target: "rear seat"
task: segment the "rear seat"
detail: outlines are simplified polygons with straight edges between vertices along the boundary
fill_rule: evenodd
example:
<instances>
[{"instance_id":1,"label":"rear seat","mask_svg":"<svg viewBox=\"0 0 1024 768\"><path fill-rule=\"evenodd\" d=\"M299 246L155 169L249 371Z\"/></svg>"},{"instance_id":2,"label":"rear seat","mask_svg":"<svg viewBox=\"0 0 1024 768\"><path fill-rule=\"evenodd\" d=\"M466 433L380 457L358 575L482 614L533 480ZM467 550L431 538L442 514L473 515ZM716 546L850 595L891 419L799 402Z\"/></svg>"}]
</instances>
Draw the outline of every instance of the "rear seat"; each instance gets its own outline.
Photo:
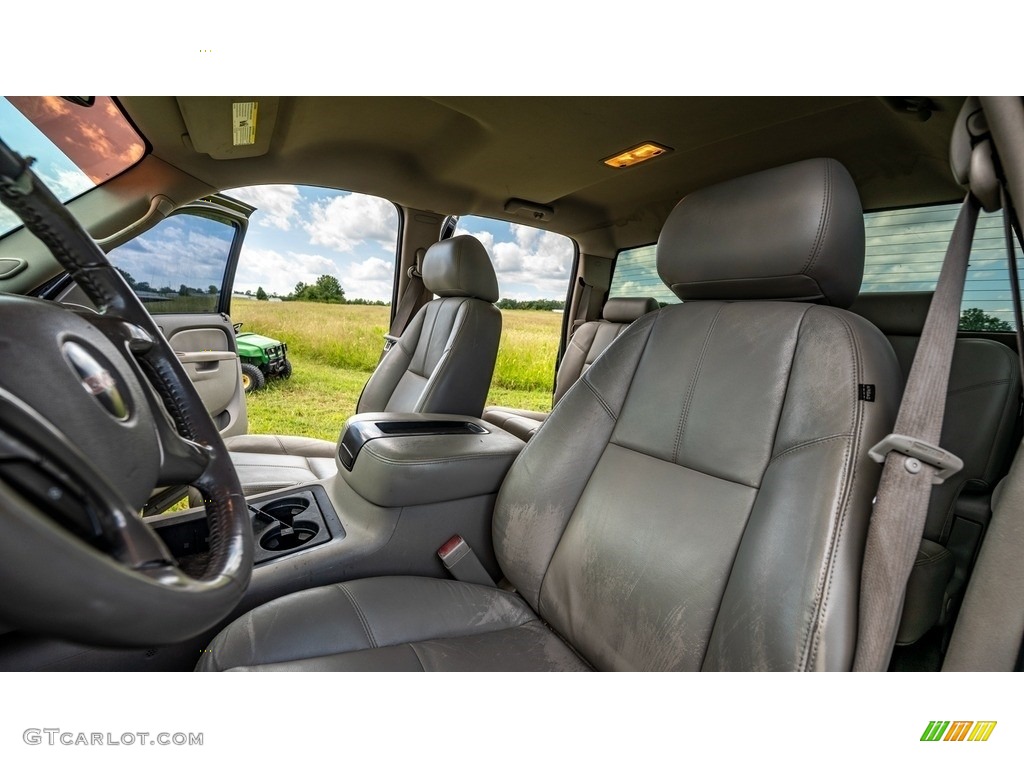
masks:
<instances>
[{"instance_id":1,"label":"rear seat","mask_svg":"<svg viewBox=\"0 0 1024 768\"><path fill-rule=\"evenodd\" d=\"M959 598L980 537L991 511L991 492L1008 468L1014 445L1020 401L1021 384L1017 356L1010 348L994 340L979 338L957 338L954 349L940 446L963 459L964 470L933 489L922 544L908 584L906 603L896 643L904 645L918 641L932 626L945 621L948 603ZM932 293L862 294L850 309L875 324L890 340L906 380L931 301Z\"/></svg>"},{"instance_id":2,"label":"rear seat","mask_svg":"<svg viewBox=\"0 0 1024 768\"><path fill-rule=\"evenodd\" d=\"M573 384L582 376L601 353L634 321L645 314L659 308L658 302L652 297L621 297L608 299L602 310L602 320L587 322L580 326L571 337L558 370L553 398L553 405L557 403ZM482 418L525 441L529 440L547 417L548 413L494 406L485 409Z\"/></svg>"}]
</instances>

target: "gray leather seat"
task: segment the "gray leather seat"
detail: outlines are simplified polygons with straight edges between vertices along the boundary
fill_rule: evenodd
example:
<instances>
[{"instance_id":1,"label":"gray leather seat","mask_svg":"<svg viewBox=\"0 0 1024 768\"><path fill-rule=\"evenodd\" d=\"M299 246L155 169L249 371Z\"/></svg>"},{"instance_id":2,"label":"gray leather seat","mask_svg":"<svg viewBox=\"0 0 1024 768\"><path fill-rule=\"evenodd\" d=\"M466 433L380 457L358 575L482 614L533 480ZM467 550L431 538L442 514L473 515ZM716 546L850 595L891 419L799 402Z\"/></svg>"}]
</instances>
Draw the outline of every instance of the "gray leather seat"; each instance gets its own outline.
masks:
<instances>
[{"instance_id":1,"label":"gray leather seat","mask_svg":"<svg viewBox=\"0 0 1024 768\"><path fill-rule=\"evenodd\" d=\"M433 244L423 258L422 271L424 286L439 298L428 302L413 318L397 343L387 352L368 381L358 401L356 412L387 411L461 414L478 417L482 411L492 377L501 330L501 312L493 305L498 298L498 286L493 266L483 245L473 236L462 235ZM225 439L245 492L249 495L327 478L335 473L336 443L302 437L274 435L245 435Z\"/></svg>"},{"instance_id":2,"label":"gray leather seat","mask_svg":"<svg viewBox=\"0 0 1024 768\"><path fill-rule=\"evenodd\" d=\"M904 612L897 640L898 644L912 644L945 618L947 602L958 596L965 584L967 562L958 562L947 546L951 536L958 502L970 505L972 492L990 492L1007 471L1015 446L1016 415L1020 406L1021 383L1017 355L1004 344L985 338L957 338L954 347L940 445L963 460L964 469L944 483L933 487L922 543L908 583ZM850 309L873 323L887 336L899 360L904 381L910 370L931 301L932 293L872 293L859 296ZM961 561L972 553L964 552Z\"/></svg>"},{"instance_id":3,"label":"gray leather seat","mask_svg":"<svg viewBox=\"0 0 1024 768\"><path fill-rule=\"evenodd\" d=\"M645 314L659 309L658 302L652 297L619 297L608 299L602 310L602 319L582 324L573 334L557 371L553 405L557 404L567 391L586 371L603 351L633 322ZM482 418L525 441L530 439L547 417L547 412L492 406L484 410Z\"/></svg>"},{"instance_id":4,"label":"gray leather seat","mask_svg":"<svg viewBox=\"0 0 1024 768\"><path fill-rule=\"evenodd\" d=\"M843 670L853 664L864 537L880 470L866 451L891 430L899 400L900 370L889 343L872 324L844 310L858 292L862 272L864 235L860 203L851 178L838 162L818 158L695 191L671 212L657 245L659 275L685 302L642 317L615 341L561 401L512 465L497 498L493 521L494 544L501 568L518 593L442 580L392 576L323 587L273 600L228 626L203 655L198 669L432 669ZM860 399L861 384L875 384L874 400Z\"/></svg>"}]
</instances>

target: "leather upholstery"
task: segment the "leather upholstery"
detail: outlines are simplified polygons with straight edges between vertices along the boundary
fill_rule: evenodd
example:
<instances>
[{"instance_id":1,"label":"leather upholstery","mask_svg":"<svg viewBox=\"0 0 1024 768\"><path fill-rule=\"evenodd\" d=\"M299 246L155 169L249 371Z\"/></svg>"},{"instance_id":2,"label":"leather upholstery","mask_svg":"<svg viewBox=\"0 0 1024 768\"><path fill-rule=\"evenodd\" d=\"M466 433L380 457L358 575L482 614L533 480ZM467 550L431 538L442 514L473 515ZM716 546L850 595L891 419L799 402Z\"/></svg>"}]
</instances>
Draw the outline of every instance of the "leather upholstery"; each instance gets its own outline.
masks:
<instances>
[{"instance_id":1,"label":"leather upholstery","mask_svg":"<svg viewBox=\"0 0 1024 768\"><path fill-rule=\"evenodd\" d=\"M485 434L395 435L369 440L362 446L351 471L339 464L339 470L346 483L364 499L379 507L393 508L437 503L495 493L522 446L522 441L501 430L493 429ZM367 419L372 421L417 419L430 422L430 415L388 413L359 415L348 421ZM484 423L476 422L477 426L484 427ZM451 418L444 414L440 419Z\"/></svg>"},{"instance_id":2,"label":"leather upholstery","mask_svg":"<svg viewBox=\"0 0 1024 768\"><path fill-rule=\"evenodd\" d=\"M629 324L650 312L657 311L659 307L657 300L652 297L614 297L607 300L602 309L602 318L609 323Z\"/></svg>"},{"instance_id":3,"label":"leather upholstery","mask_svg":"<svg viewBox=\"0 0 1024 768\"><path fill-rule=\"evenodd\" d=\"M423 280L427 288L442 297L429 302L417 312L400 338L383 357L362 391L355 412L382 411L459 414L478 417L483 409L494 368L501 329L501 312L492 304L497 298L497 283L493 267L483 245L471 236L460 236L432 245L423 258ZM246 495L282 488L327 477L334 473L334 444L329 449L319 441L295 442L304 438L273 435L251 435L227 440Z\"/></svg>"},{"instance_id":4,"label":"leather upholstery","mask_svg":"<svg viewBox=\"0 0 1024 768\"><path fill-rule=\"evenodd\" d=\"M314 589L278 599L258 608L230 625L201 657L198 671L214 671L255 669L271 671L501 671L585 670L587 666L515 595L501 590L452 581L400 576L367 579Z\"/></svg>"},{"instance_id":5,"label":"leather upholstery","mask_svg":"<svg viewBox=\"0 0 1024 768\"><path fill-rule=\"evenodd\" d=\"M532 438L549 414L544 412L521 409L516 409L500 406L493 406L485 409L482 419L514 435L524 442Z\"/></svg>"},{"instance_id":6,"label":"leather upholstery","mask_svg":"<svg viewBox=\"0 0 1024 768\"><path fill-rule=\"evenodd\" d=\"M833 159L807 160L715 185L687 196L668 219L659 238L658 274L682 300L705 299L741 300L762 299L818 301L840 307L849 307L859 291L863 274L864 236L863 216L857 191L847 170ZM687 253L686 259L662 258L662 254Z\"/></svg>"},{"instance_id":7,"label":"leather upholstery","mask_svg":"<svg viewBox=\"0 0 1024 768\"><path fill-rule=\"evenodd\" d=\"M225 445L229 451L244 492L248 496L298 484L313 483L331 476L336 472L336 443L304 437L283 435L243 435L225 438ZM190 488L189 499L191 506L200 506L203 502L202 495Z\"/></svg>"},{"instance_id":8,"label":"leather upholstery","mask_svg":"<svg viewBox=\"0 0 1024 768\"><path fill-rule=\"evenodd\" d=\"M946 588L954 576L955 562L953 555L944 546L923 538L908 580L905 602L896 640L896 645L904 645L916 642L938 623L944 610L947 598Z\"/></svg>"},{"instance_id":9,"label":"leather upholstery","mask_svg":"<svg viewBox=\"0 0 1024 768\"><path fill-rule=\"evenodd\" d=\"M553 404L557 403L598 357L630 324L645 314L658 309L658 302L652 297L616 297L608 300L602 311L603 320L584 323L572 335L557 372ZM547 417L546 413L494 406L484 410L483 419L515 435L524 441L529 440Z\"/></svg>"},{"instance_id":10,"label":"leather upholstery","mask_svg":"<svg viewBox=\"0 0 1024 768\"><path fill-rule=\"evenodd\" d=\"M481 414L492 377L501 329L501 313L493 304L479 299L450 297L431 301L415 315L400 339L382 359L367 383L359 399L356 412L377 411L393 411L460 414L477 417Z\"/></svg>"},{"instance_id":11,"label":"leather upholstery","mask_svg":"<svg viewBox=\"0 0 1024 768\"><path fill-rule=\"evenodd\" d=\"M476 298L488 303L495 303L499 297L497 279L487 252L479 240L470 235L460 235L436 243L428 249L422 263L422 279L426 288L439 297L465 297Z\"/></svg>"},{"instance_id":12,"label":"leather upholstery","mask_svg":"<svg viewBox=\"0 0 1024 768\"><path fill-rule=\"evenodd\" d=\"M495 511L495 544L502 570L524 598L594 666L615 669L846 669L853 661L862 546L879 471L865 450L889 431L898 405L899 373L894 356L881 334L861 319L840 310L794 304L694 302L664 309L637 322L594 364L527 445L507 477ZM876 401L858 401L857 383L876 383Z\"/></svg>"},{"instance_id":13,"label":"leather upholstery","mask_svg":"<svg viewBox=\"0 0 1024 768\"><path fill-rule=\"evenodd\" d=\"M863 545L880 469L866 450L891 430L899 399L901 373L885 336L864 319L832 307L780 302L692 301L649 314L630 326L596 361L556 407L514 463L501 488L494 511L494 545L502 570L527 606L592 668L654 670L849 670L854 653ZM443 604L420 596L429 588L422 580L388 579L375 583L372 599L362 581L328 589L355 590L365 621L340 598L328 609L319 590L276 601L236 623L214 641L212 658L220 669L289 661L289 668L318 669L349 663L332 658L339 652L386 644L403 670L415 666L403 646L409 643L419 661L419 644L454 635L446 647L447 667L508 668L510 655L527 668L571 668L569 655L545 633L539 655L503 634L507 625L507 609L500 589L451 594ZM694 241L680 221L717 231L726 227L692 216L684 200L668 221L676 234L659 242L659 262L678 275L673 262L704 258L675 244ZM771 231L787 228L793 205L782 173L778 188L764 184L765 206L781 197L780 217L766 217ZM486 660L464 644L467 632L489 634ZM294 636L269 646L262 638L279 636L290 625ZM860 384L875 384L874 400L860 400ZM805 207L820 209L821 194L804 194ZM761 272L755 255L747 271ZM742 279L758 295L758 281ZM723 204L712 215L729 218ZM451 611L452 625L438 625Z\"/></svg>"}]
</instances>

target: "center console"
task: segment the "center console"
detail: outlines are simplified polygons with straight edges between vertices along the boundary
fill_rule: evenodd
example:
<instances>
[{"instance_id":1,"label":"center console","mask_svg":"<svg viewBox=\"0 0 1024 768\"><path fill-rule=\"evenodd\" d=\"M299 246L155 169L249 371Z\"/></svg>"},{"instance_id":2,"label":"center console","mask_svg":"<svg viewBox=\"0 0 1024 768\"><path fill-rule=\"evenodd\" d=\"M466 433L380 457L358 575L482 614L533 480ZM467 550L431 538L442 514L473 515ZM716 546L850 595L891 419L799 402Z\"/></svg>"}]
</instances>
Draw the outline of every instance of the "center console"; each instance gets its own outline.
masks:
<instances>
[{"instance_id":1,"label":"center console","mask_svg":"<svg viewBox=\"0 0 1024 768\"><path fill-rule=\"evenodd\" d=\"M283 594L310 587L370 576L396 574L449 577L435 552L456 533L470 545L489 574L496 579L501 575L491 541L491 518L496 494L509 468L524 445L520 439L482 420L448 415L369 413L349 418L338 441L337 474L322 481L252 496L248 500L254 535L254 570L251 584L239 612ZM204 509L195 509L147 519L187 573L199 576L207 566L209 533Z\"/></svg>"}]
</instances>

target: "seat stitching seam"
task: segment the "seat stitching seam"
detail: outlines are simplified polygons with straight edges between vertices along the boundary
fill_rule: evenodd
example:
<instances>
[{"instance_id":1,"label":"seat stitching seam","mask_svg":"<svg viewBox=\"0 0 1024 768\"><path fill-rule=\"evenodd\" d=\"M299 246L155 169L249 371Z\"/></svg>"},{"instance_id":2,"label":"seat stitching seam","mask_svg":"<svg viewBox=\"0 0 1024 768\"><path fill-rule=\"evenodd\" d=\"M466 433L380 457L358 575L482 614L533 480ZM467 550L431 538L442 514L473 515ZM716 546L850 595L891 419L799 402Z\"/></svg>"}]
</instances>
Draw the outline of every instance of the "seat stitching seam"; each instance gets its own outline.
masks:
<instances>
[{"instance_id":1,"label":"seat stitching seam","mask_svg":"<svg viewBox=\"0 0 1024 768\"><path fill-rule=\"evenodd\" d=\"M451 365L456 356L452 353L461 338L465 329L470 324L462 314L468 300L467 298L460 303L456 311L455 322L459 323L455 331L454 336L450 336L450 342L446 346L439 360L439 364L433 369L429 375L425 376L426 384L418 400L419 410L425 412L429 412L426 403Z\"/></svg>"},{"instance_id":2,"label":"seat stitching seam","mask_svg":"<svg viewBox=\"0 0 1024 768\"><path fill-rule=\"evenodd\" d=\"M824 571L819 577L816 599L817 604L807 628L803 664L804 670L812 667L817 655L821 640L821 619L826 613L830 598L838 553L841 544L857 478L857 466L853 458L859 449L861 433L857 426L863 427L865 413L862 400L851 399L851 430L854 438L845 445L843 460L842 483L843 495L837 513L833 515L834 526L830 535L826 555ZM839 321L847 334L847 344L852 357L855 382L863 380L863 362L860 357L853 331L846 319L838 312L828 312Z\"/></svg>"},{"instance_id":3,"label":"seat stitching seam","mask_svg":"<svg viewBox=\"0 0 1024 768\"><path fill-rule=\"evenodd\" d=\"M956 389L951 389L947 390L947 397L953 395L959 394L985 388L1007 383L1011 382L1009 378L1002 378L1004 379L992 380L978 383L966 386Z\"/></svg>"},{"instance_id":4,"label":"seat stitching seam","mask_svg":"<svg viewBox=\"0 0 1024 768\"><path fill-rule=\"evenodd\" d=\"M609 440L608 444L648 458L694 472L701 475L734 485L755 490L759 490L759 486L748 484L731 478L725 477L708 472L704 470L695 468L686 464L681 464L638 449L632 446Z\"/></svg>"},{"instance_id":5,"label":"seat stitching seam","mask_svg":"<svg viewBox=\"0 0 1024 768\"><path fill-rule=\"evenodd\" d=\"M379 646L372 632L367 619L356 600L344 582L337 585L347 598L357 616L369 642L372 648L377 648Z\"/></svg>"},{"instance_id":6,"label":"seat stitching seam","mask_svg":"<svg viewBox=\"0 0 1024 768\"><path fill-rule=\"evenodd\" d=\"M411 643L407 643L407 644L414 654L421 668L421 671L427 671L425 665L416 648L415 644Z\"/></svg>"},{"instance_id":7,"label":"seat stitching seam","mask_svg":"<svg viewBox=\"0 0 1024 768\"><path fill-rule=\"evenodd\" d=\"M612 419L616 419L617 417L605 400L601 394L587 378L581 378L580 381L591 391L598 402L606 412Z\"/></svg>"},{"instance_id":8,"label":"seat stitching seam","mask_svg":"<svg viewBox=\"0 0 1024 768\"><path fill-rule=\"evenodd\" d=\"M823 236L830 218L832 197L831 180L831 164L826 160L824 170L822 207L819 216L819 224L816 236L807 259L800 272L805 273L815 264L823 249Z\"/></svg>"},{"instance_id":9,"label":"seat stitching seam","mask_svg":"<svg viewBox=\"0 0 1024 768\"><path fill-rule=\"evenodd\" d=\"M771 466L771 464L789 454L821 443L842 439L847 439L853 437L852 433L837 433L837 434L811 439L795 445L772 457L766 466Z\"/></svg>"},{"instance_id":10,"label":"seat stitching seam","mask_svg":"<svg viewBox=\"0 0 1024 768\"><path fill-rule=\"evenodd\" d=\"M755 494L748 511L738 543L733 553L728 571L725 588L720 593L714 619L711 625L713 631L705 643L703 652L698 669L703 670L707 661L708 655L711 651L711 644L725 600L725 595L732 577L740 550L754 515L754 508L757 502L757 497L771 461L770 459L762 471L757 486L746 486L754 488ZM805 307L800 314L786 377L786 386L779 407L776 425L772 437L772 447L776 444L783 420L783 416L799 345L799 340L809 309Z\"/></svg>"},{"instance_id":11,"label":"seat stitching seam","mask_svg":"<svg viewBox=\"0 0 1024 768\"><path fill-rule=\"evenodd\" d=\"M676 433L673 452L673 463L678 463L679 449L681 440L689 414L689 410L695 389L698 382L705 356L710 342L710 338L721 314L727 305L723 303L716 312L709 325L694 371L693 378L688 388Z\"/></svg>"},{"instance_id":12,"label":"seat stitching seam","mask_svg":"<svg viewBox=\"0 0 1024 768\"><path fill-rule=\"evenodd\" d=\"M618 418L612 417L613 424L605 447L600 452L595 463L590 469L587 480L568 515L549 558L545 566L537 587L537 611L539 615L544 585L552 563L570 522L575 514L584 493L612 439ZM660 311L648 314L650 319L645 326L643 318L630 326L628 333L639 337L643 332L645 336L636 355L636 362L630 374L630 380L620 401L625 404L631 390L655 326L659 319ZM513 468L528 454L529 442L526 447L513 462ZM630 343L628 334L624 334L623 348ZM574 382L570 390L578 386L582 378Z\"/></svg>"},{"instance_id":13,"label":"seat stitching seam","mask_svg":"<svg viewBox=\"0 0 1024 768\"><path fill-rule=\"evenodd\" d=\"M926 553L922 556L920 552L918 557L915 561L915 566L920 565L922 566L931 565L937 562L948 559L953 556L948 550L944 549L940 552L931 554Z\"/></svg>"}]
</instances>

